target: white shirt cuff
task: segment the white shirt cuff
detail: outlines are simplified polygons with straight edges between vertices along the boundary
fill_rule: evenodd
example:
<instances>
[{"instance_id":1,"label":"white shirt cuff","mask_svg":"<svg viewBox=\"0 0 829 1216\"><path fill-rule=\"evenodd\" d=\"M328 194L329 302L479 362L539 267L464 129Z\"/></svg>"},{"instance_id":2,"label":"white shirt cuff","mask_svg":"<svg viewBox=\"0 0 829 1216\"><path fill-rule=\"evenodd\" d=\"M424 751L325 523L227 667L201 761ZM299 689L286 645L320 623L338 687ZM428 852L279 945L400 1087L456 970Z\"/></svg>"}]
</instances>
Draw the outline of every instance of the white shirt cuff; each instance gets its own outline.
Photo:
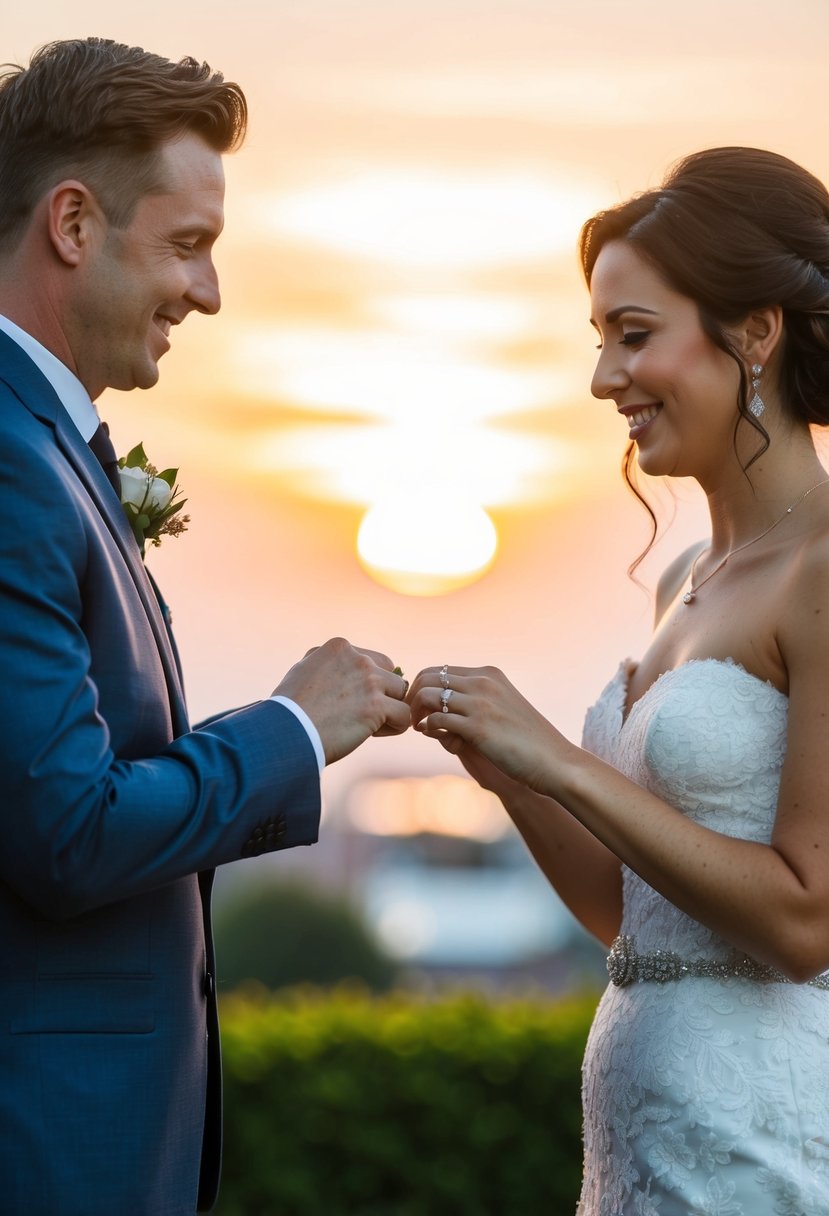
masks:
<instances>
[{"instance_id":1,"label":"white shirt cuff","mask_svg":"<svg viewBox=\"0 0 829 1216\"><path fill-rule=\"evenodd\" d=\"M315 752L320 773L325 769L325 758L323 746L319 733L310 718L296 702L282 695L276 695L268 698L285 706L296 716L305 729Z\"/></svg>"}]
</instances>

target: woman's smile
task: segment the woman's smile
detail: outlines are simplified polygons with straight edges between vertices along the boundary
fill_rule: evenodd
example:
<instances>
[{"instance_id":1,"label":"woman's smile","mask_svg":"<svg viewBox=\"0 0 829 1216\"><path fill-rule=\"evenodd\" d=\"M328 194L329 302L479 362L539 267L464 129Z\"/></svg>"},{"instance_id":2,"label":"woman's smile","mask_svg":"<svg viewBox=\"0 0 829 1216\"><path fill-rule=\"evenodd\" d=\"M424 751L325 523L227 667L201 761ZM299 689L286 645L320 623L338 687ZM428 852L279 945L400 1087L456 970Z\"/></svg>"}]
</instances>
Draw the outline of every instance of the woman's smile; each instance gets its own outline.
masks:
<instances>
[{"instance_id":1,"label":"woman's smile","mask_svg":"<svg viewBox=\"0 0 829 1216\"><path fill-rule=\"evenodd\" d=\"M638 439L661 410L661 402L651 404L639 404L617 407L620 414L627 418L629 426L629 438Z\"/></svg>"}]
</instances>

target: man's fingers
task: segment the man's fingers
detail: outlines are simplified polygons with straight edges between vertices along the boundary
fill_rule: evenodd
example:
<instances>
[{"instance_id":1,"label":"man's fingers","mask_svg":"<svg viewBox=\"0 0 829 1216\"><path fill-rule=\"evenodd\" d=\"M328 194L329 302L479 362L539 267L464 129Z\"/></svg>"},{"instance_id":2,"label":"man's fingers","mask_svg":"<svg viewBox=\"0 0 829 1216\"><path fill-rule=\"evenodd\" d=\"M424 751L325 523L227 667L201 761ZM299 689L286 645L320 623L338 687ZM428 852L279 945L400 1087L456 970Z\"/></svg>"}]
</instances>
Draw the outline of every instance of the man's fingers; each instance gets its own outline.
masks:
<instances>
[{"instance_id":1,"label":"man's fingers","mask_svg":"<svg viewBox=\"0 0 829 1216\"><path fill-rule=\"evenodd\" d=\"M374 733L375 737L402 734L411 726L411 716L409 708L405 701L390 699L386 720L380 728Z\"/></svg>"}]
</instances>

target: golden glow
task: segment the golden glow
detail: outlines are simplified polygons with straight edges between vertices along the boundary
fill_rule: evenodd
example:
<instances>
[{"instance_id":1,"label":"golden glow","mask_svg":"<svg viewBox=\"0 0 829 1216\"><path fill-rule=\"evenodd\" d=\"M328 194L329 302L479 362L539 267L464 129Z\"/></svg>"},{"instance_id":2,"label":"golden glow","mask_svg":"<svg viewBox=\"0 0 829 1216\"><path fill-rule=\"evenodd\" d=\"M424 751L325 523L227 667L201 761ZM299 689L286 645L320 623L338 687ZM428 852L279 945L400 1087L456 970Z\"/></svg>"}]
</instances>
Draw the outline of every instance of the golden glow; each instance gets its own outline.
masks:
<instances>
[{"instance_id":1,"label":"golden glow","mask_svg":"<svg viewBox=\"0 0 829 1216\"><path fill-rule=\"evenodd\" d=\"M408 421L415 419L422 425L449 419L455 423L522 411L554 403L561 395L561 384L552 374L513 368L478 354L468 355L447 340L373 330L352 330L318 327L279 328L240 335L237 350L237 363L244 387L258 395L281 399L313 409Z\"/></svg>"},{"instance_id":2,"label":"golden glow","mask_svg":"<svg viewBox=\"0 0 829 1216\"><path fill-rule=\"evenodd\" d=\"M450 339L478 346L487 343L526 339L528 335L544 330L549 323L538 306L528 299L513 295L488 293L472 294L464 292L444 293L424 293L377 297L372 310L381 320L391 323L395 328L444 341Z\"/></svg>"},{"instance_id":3,"label":"golden glow","mask_svg":"<svg viewBox=\"0 0 829 1216\"><path fill-rule=\"evenodd\" d=\"M566 385L549 372L510 367L487 350L487 342L519 340L540 324L532 306L511 296L425 295L380 296L374 307L377 319L402 329L351 330L312 326L263 330L238 337L239 374L248 390L268 400L283 400L306 411L342 415L343 422L282 426L258 434L250 448L251 462L278 475L291 492L320 501L345 502L368 508L359 531L358 556L365 571L381 584L408 596L445 594L480 578L494 562L498 535L484 507L552 499L573 456L565 444L550 435L521 432L490 420L552 406L566 398Z\"/></svg>"},{"instance_id":4,"label":"golden glow","mask_svg":"<svg viewBox=\"0 0 829 1216\"><path fill-rule=\"evenodd\" d=\"M370 168L347 177L321 182L263 203L262 216L280 233L353 255L407 267L451 269L492 266L548 256L573 248L580 223L593 209L594 194L577 185L560 182L539 172L498 169L461 173L441 169Z\"/></svg>"},{"instance_id":5,"label":"golden glow","mask_svg":"<svg viewBox=\"0 0 829 1216\"><path fill-rule=\"evenodd\" d=\"M562 63L552 72L548 61L540 68L527 61L516 71L514 65L504 65L499 71L458 62L450 73L397 79L382 76L379 81L355 85L352 93L407 113L482 120L493 116L543 124L554 114L578 127L606 131L635 125L638 130L669 122L699 123L720 118L724 111L738 123L774 115L765 96L752 109L752 71L758 70L738 55L729 57L727 73L716 59L707 62L697 59L654 62L595 56L592 41L589 63ZM700 91L699 80L704 73L708 87ZM797 88L797 72L793 71L790 87ZM654 97L661 99L658 107L651 104Z\"/></svg>"},{"instance_id":6,"label":"golden glow","mask_svg":"<svg viewBox=\"0 0 829 1216\"><path fill-rule=\"evenodd\" d=\"M260 212L274 233L385 265L386 275L356 273L363 325L285 324L238 333L237 355L240 384L254 396L308 412L342 416L342 423L278 426L257 436L250 450L253 463L278 475L290 492L321 501L346 502L367 508L358 535L358 558L364 570L380 584L406 595L443 595L480 578L495 560L499 538L485 507L555 499L573 452L553 435L508 428L508 416L552 409L572 397L572 373L528 360L511 362L505 349L546 341L551 325L542 293L471 289L463 276L468 270L544 258L571 247L588 200L577 183L565 187L544 173L515 171L464 173L390 168L337 176L267 202ZM389 290L388 270L401 265L414 290Z\"/></svg>"},{"instance_id":7,"label":"golden glow","mask_svg":"<svg viewBox=\"0 0 829 1216\"><path fill-rule=\"evenodd\" d=\"M478 579L492 563L497 549L497 534L491 519L480 505L461 500L451 492L442 491L425 498L418 495L400 496L375 503L364 516L359 531L357 545L361 564L377 581L400 593L411 595L434 595L447 593Z\"/></svg>"},{"instance_id":8,"label":"golden glow","mask_svg":"<svg viewBox=\"0 0 829 1216\"><path fill-rule=\"evenodd\" d=\"M509 822L498 799L467 777L451 774L433 776L386 779L382 778L364 779L354 786L349 795L346 813L351 827L371 834L412 835L428 832L467 837L483 841L494 841L505 835L509 829Z\"/></svg>"},{"instance_id":9,"label":"golden glow","mask_svg":"<svg viewBox=\"0 0 829 1216\"><path fill-rule=\"evenodd\" d=\"M319 424L281 429L258 436L250 450L250 462L279 475L295 493L322 501L343 502L366 507L394 497L437 501L448 491L465 501L489 506L554 499L559 482L557 474L568 465L569 448L553 438L522 434L492 425L454 425L442 422L365 426Z\"/></svg>"}]
</instances>

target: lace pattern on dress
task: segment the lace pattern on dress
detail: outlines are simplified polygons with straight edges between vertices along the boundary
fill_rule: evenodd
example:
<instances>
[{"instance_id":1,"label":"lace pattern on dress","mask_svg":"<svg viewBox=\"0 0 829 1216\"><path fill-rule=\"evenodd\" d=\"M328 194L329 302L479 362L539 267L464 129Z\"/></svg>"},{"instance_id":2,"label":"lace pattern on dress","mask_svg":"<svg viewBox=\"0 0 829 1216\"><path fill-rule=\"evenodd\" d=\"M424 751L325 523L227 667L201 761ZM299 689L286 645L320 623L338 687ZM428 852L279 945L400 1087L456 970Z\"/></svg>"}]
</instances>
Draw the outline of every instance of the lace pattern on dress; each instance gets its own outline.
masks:
<instances>
[{"instance_id":1,"label":"lace pattern on dress","mask_svg":"<svg viewBox=\"0 0 829 1216\"><path fill-rule=\"evenodd\" d=\"M583 1076L585 1175L578 1216L829 1216L829 995L811 986L689 976L683 982L609 987L599 1005L586 1051ZM734 662L695 660L661 676L624 718L627 684L633 663L623 663L585 720L584 746L698 822L731 836L767 842L771 838L786 737L788 698ZM735 955L727 943L675 907L625 867L623 933L634 935L639 950L673 950L683 958L714 959Z\"/></svg>"}]
</instances>

